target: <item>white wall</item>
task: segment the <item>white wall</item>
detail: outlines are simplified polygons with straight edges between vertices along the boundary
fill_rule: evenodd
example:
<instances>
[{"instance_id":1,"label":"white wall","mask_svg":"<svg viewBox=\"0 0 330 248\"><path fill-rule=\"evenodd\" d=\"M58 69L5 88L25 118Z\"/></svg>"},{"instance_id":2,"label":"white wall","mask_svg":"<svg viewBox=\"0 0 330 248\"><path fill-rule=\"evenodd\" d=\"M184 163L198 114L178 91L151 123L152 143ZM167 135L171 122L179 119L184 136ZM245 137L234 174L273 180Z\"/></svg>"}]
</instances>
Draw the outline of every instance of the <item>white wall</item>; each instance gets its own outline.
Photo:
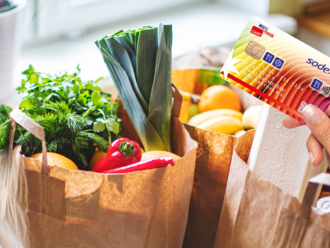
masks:
<instances>
[{"instance_id":1,"label":"white wall","mask_svg":"<svg viewBox=\"0 0 330 248\"><path fill-rule=\"evenodd\" d=\"M255 15L266 15L268 14L269 6L269 0L215 0L220 3L221 3L240 9L245 10Z\"/></svg>"}]
</instances>

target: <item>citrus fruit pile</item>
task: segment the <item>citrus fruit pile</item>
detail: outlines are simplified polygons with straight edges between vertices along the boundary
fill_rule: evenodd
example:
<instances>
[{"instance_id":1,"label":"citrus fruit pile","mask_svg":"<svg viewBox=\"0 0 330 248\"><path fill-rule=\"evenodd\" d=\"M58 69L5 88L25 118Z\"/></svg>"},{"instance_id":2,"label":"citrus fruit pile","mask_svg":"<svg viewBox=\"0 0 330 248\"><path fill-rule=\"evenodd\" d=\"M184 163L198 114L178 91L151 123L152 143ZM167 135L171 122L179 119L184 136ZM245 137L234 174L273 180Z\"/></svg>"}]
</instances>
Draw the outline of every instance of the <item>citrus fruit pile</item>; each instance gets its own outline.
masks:
<instances>
[{"instance_id":1,"label":"citrus fruit pile","mask_svg":"<svg viewBox=\"0 0 330 248\"><path fill-rule=\"evenodd\" d=\"M198 100L198 103L191 101L195 98L191 94L181 91L184 99L179 119L184 122L196 127L214 132L223 134L239 136L245 133L246 130L253 129L257 126L262 106L258 105L249 107L244 113L240 112L242 108L240 100L232 89L224 85L215 85L207 88L203 91Z\"/></svg>"}]
</instances>

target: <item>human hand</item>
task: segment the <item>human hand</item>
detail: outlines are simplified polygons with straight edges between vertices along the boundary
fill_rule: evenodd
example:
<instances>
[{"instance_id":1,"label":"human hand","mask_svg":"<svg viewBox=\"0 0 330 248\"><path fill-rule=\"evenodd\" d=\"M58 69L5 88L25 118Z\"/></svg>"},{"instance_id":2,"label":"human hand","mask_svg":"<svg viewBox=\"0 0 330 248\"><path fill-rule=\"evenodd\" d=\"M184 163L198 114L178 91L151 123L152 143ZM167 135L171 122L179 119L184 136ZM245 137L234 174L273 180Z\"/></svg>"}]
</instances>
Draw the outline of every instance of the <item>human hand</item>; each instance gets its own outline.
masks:
<instances>
[{"instance_id":1,"label":"human hand","mask_svg":"<svg viewBox=\"0 0 330 248\"><path fill-rule=\"evenodd\" d=\"M322 162L324 156L323 151L323 147L330 154L330 121L329 117L330 113L330 107L325 113L315 106L310 104L305 107L302 112L303 118L306 124L312 133L309 137L306 143L310 161L311 161L312 165L317 166ZM283 121L283 125L287 128L294 128L303 125L302 123L290 117Z\"/></svg>"}]
</instances>

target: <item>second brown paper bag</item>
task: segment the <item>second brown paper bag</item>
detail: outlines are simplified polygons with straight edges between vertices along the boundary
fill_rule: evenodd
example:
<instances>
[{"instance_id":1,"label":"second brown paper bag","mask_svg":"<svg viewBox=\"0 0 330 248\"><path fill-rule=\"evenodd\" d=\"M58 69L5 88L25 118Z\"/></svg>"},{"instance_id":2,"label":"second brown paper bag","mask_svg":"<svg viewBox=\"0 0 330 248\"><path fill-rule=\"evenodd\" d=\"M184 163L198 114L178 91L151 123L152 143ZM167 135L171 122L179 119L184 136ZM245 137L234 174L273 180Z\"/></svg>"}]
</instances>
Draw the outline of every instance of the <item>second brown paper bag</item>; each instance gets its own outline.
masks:
<instances>
[{"instance_id":1,"label":"second brown paper bag","mask_svg":"<svg viewBox=\"0 0 330 248\"><path fill-rule=\"evenodd\" d=\"M194 178L194 183L190 203L188 219L183 248L212 248L214 241L217 229L221 211L232 157L233 149L237 139L234 136L214 133L209 131L200 129L186 124L185 126L190 135L198 144L196 159L196 166Z\"/></svg>"},{"instance_id":2,"label":"second brown paper bag","mask_svg":"<svg viewBox=\"0 0 330 248\"><path fill-rule=\"evenodd\" d=\"M259 247L266 248L313 247L317 248L326 247L330 247L330 221L329 216L311 208L317 189L319 183L330 184L330 174L325 174L326 180L321 180L315 179L315 182L311 179L302 204L301 205L297 199L256 174L248 169L247 162L254 135L254 131L250 131L238 139L234 151L226 189L224 201L217 232L213 248L252 248Z\"/></svg>"}]
</instances>

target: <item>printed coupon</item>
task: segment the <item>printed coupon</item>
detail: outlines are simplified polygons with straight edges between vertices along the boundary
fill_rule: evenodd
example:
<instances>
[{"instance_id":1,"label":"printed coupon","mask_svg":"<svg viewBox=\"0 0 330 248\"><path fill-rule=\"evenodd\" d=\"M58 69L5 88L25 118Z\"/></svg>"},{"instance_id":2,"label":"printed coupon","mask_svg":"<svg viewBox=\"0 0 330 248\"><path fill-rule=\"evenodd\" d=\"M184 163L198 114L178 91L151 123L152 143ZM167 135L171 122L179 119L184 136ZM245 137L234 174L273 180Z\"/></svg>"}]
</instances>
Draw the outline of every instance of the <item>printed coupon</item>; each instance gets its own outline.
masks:
<instances>
[{"instance_id":1,"label":"printed coupon","mask_svg":"<svg viewBox=\"0 0 330 248\"><path fill-rule=\"evenodd\" d=\"M329 106L330 102L330 58L273 26L258 18L254 17L247 24L225 64L221 73L227 81L263 101L296 119L303 122L301 113L304 106L311 104L315 105L325 112Z\"/></svg>"}]
</instances>

